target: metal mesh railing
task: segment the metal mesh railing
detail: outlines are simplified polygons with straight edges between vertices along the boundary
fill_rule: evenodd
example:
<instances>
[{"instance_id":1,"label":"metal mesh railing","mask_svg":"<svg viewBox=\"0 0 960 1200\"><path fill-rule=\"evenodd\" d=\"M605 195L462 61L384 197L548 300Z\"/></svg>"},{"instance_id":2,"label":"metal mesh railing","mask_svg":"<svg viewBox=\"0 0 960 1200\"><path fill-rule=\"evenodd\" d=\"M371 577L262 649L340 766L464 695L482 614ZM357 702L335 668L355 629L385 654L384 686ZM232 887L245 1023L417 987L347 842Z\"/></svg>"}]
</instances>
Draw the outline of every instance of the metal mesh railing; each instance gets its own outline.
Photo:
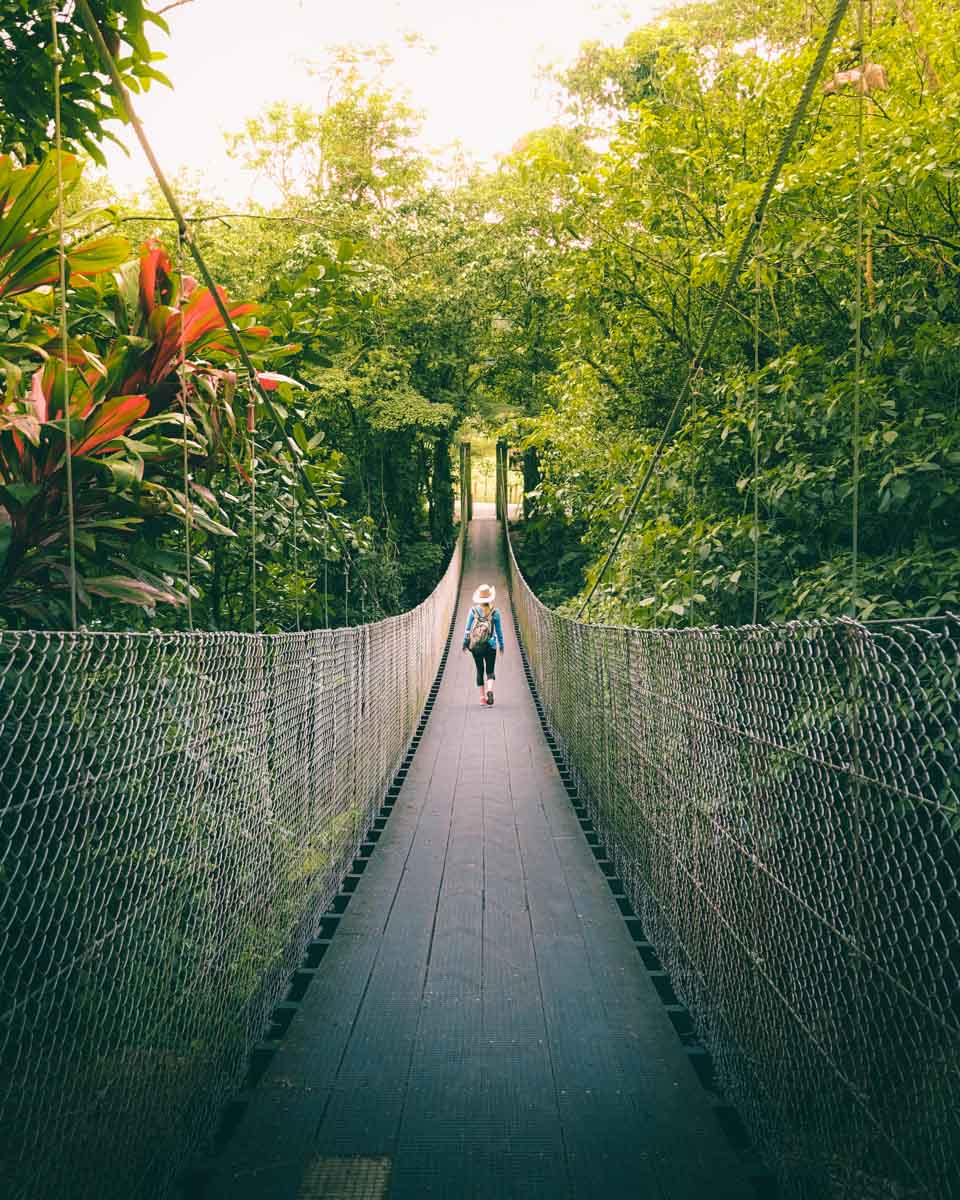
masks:
<instances>
[{"instance_id":1,"label":"metal mesh railing","mask_svg":"<svg viewBox=\"0 0 960 1200\"><path fill-rule=\"evenodd\" d=\"M545 608L524 581L507 543L514 609L547 717L630 899L714 1059L719 1080L781 1180L781 1196L843 1200L948 1200L960 1191L960 618L864 625L841 621L730 629L642 630L581 624Z\"/></svg>"},{"instance_id":2,"label":"metal mesh railing","mask_svg":"<svg viewBox=\"0 0 960 1200\"><path fill-rule=\"evenodd\" d=\"M444 578L428 599L413 611L365 627L273 636L209 634L0 633L0 1194L13 1200L130 1200L167 1193L186 1158L205 1142L223 1102L241 1078L248 1055L352 859L411 738L442 655L456 601L462 557L459 543Z\"/></svg>"}]
</instances>

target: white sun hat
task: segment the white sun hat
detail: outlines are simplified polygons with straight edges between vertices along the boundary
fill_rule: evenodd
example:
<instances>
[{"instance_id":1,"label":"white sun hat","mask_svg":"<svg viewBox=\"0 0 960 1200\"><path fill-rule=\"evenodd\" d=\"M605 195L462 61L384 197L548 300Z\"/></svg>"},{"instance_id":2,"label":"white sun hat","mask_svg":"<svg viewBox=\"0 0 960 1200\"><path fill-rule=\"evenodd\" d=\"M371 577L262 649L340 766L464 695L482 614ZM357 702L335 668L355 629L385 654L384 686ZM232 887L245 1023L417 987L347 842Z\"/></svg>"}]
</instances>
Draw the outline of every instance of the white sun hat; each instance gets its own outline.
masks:
<instances>
[{"instance_id":1,"label":"white sun hat","mask_svg":"<svg viewBox=\"0 0 960 1200\"><path fill-rule=\"evenodd\" d=\"M496 598L496 589L492 585L484 584L477 588L473 595L473 603L478 604L492 604Z\"/></svg>"}]
</instances>

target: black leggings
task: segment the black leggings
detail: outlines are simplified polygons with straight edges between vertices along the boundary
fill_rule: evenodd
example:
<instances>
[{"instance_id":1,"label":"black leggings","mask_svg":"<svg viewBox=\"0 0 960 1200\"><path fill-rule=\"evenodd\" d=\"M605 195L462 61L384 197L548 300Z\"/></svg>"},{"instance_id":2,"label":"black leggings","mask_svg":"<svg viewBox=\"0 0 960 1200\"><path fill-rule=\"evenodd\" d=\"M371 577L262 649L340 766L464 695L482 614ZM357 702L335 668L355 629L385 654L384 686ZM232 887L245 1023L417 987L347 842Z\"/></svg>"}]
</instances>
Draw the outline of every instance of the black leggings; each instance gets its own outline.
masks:
<instances>
[{"instance_id":1,"label":"black leggings","mask_svg":"<svg viewBox=\"0 0 960 1200\"><path fill-rule=\"evenodd\" d=\"M484 683L484 667L486 667L486 674L491 679L495 679L495 664L497 651L495 646L488 643L481 647L471 650L476 668L477 685L482 687Z\"/></svg>"}]
</instances>

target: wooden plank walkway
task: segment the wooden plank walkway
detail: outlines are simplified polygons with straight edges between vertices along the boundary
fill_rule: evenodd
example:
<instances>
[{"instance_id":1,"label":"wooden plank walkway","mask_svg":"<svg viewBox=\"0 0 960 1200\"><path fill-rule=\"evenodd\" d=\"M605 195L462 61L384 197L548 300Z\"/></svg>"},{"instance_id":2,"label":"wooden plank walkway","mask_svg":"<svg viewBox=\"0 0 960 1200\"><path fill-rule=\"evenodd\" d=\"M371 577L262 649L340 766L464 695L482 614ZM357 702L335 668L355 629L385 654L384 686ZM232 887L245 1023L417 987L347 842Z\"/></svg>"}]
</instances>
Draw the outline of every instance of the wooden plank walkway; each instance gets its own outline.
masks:
<instances>
[{"instance_id":1,"label":"wooden plank walkway","mask_svg":"<svg viewBox=\"0 0 960 1200\"><path fill-rule=\"evenodd\" d=\"M473 521L455 637L438 700L392 815L301 1008L226 1151L208 1194L218 1200L310 1200L314 1197L469 1200L561 1200L601 1196L613 1200L749 1200L752 1194L641 963L613 897L584 839L545 742L521 668L493 519ZM479 706L471 659L458 649L472 593L479 582L495 582L508 648L499 664L495 708Z\"/></svg>"}]
</instances>

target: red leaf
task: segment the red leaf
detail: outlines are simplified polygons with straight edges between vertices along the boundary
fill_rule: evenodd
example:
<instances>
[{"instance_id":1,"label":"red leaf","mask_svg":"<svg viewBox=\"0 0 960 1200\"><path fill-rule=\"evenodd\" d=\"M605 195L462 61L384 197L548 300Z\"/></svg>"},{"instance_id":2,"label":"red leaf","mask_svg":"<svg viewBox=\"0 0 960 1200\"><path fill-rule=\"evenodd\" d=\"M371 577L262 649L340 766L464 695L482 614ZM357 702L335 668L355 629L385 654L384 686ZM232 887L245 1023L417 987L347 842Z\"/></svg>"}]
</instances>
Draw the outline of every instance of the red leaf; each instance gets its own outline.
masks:
<instances>
[{"instance_id":1,"label":"red leaf","mask_svg":"<svg viewBox=\"0 0 960 1200\"><path fill-rule=\"evenodd\" d=\"M208 288L195 291L184 308L184 336L188 346L213 329L225 327L214 296ZM234 318L256 312L260 307L254 303L228 304L225 288L217 287L217 293L225 305L230 316Z\"/></svg>"},{"instance_id":2,"label":"red leaf","mask_svg":"<svg viewBox=\"0 0 960 1200\"><path fill-rule=\"evenodd\" d=\"M127 432L134 422L146 414L149 408L149 399L144 395L115 397L102 403L86 426L84 438L73 449L73 456L91 453Z\"/></svg>"},{"instance_id":3,"label":"red leaf","mask_svg":"<svg viewBox=\"0 0 960 1200\"><path fill-rule=\"evenodd\" d=\"M187 345L185 325L182 320L180 311L174 311L167 319L162 334L155 347L153 360L146 376L146 383L151 385L162 381L174 368L181 356L181 350L185 354Z\"/></svg>"},{"instance_id":4,"label":"red leaf","mask_svg":"<svg viewBox=\"0 0 960 1200\"><path fill-rule=\"evenodd\" d=\"M172 268L169 258L159 243L149 238L142 247L140 265L140 303L148 320L156 304L156 292L158 277L161 273L169 280Z\"/></svg>"}]
</instances>

